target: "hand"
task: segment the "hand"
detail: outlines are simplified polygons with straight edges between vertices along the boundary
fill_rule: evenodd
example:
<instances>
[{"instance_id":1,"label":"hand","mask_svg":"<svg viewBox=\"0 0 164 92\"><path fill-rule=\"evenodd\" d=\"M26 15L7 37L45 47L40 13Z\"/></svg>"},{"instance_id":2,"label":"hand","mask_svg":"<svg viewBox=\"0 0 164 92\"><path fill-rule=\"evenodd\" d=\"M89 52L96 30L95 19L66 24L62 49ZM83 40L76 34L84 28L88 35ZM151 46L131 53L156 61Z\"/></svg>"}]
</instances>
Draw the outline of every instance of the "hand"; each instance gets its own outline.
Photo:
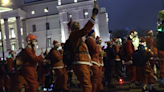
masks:
<instances>
[{"instance_id":1,"label":"hand","mask_svg":"<svg viewBox=\"0 0 164 92\"><path fill-rule=\"evenodd\" d=\"M90 18L94 19L95 19L95 18L99 11L99 8L96 1L94 1L94 7L92 11L92 17Z\"/></svg>"}]
</instances>

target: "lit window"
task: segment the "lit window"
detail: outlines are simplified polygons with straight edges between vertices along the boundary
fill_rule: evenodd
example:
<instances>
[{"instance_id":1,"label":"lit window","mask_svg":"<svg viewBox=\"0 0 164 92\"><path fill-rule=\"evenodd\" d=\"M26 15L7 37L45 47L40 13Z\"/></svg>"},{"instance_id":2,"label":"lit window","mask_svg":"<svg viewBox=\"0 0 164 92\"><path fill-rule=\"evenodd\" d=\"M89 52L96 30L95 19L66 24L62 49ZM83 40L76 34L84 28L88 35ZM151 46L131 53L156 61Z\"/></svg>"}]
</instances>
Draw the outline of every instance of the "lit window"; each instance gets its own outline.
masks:
<instances>
[{"instance_id":1,"label":"lit window","mask_svg":"<svg viewBox=\"0 0 164 92\"><path fill-rule=\"evenodd\" d=\"M9 38L15 38L16 37L15 34L14 28L10 28L10 33Z\"/></svg>"},{"instance_id":2,"label":"lit window","mask_svg":"<svg viewBox=\"0 0 164 92\"><path fill-rule=\"evenodd\" d=\"M67 13L68 21L72 20L72 16L71 12L69 12Z\"/></svg>"},{"instance_id":3,"label":"lit window","mask_svg":"<svg viewBox=\"0 0 164 92\"><path fill-rule=\"evenodd\" d=\"M45 13L49 12L48 9L48 8L47 6L44 10Z\"/></svg>"},{"instance_id":4,"label":"lit window","mask_svg":"<svg viewBox=\"0 0 164 92\"><path fill-rule=\"evenodd\" d=\"M61 5L61 0L58 0L58 5Z\"/></svg>"},{"instance_id":5,"label":"lit window","mask_svg":"<svg viewBox=\"0 0 164 92\"><path fill-rule=\"evenodd\" d=\"M78 0L74 0L75 4L77 1Z\"/></svg>"},{"instance_id":6,"label":"lit window","mask_svg":"<svg viewBox=\"0 0 164 92\"><path fill-rule=\"evenodd\" d=\"M11 49L14 50L16 50L16 44L15 43L11 45Z\"/></svg>"},{"instance_id":7,"label":"lit window","mask_svg":"<svg viewBox=\"0 0 164 92\"><path fill-rule=\"evenodd\" d=\"M23 37L23 28L21 28L21 34Z\"/></svg>"},{"instance_id":8,"label":"lit window","mask_svg":"<svg viewBox=\"0 0 164 92\"><path fill-rule=\"evenodd\" d=\"M48 43L48 47L51 47L51 38L49 38L47 39Z\"/></svg>"},{"instance_id":9,"label":"lit window","mask_svg":"<svg viewBox=\"0 0 164 92\"><path fill-rule=\"evenodd\" d=\"M35 11L32 10L31 13L33 16L35 13Z\"/></svg>"},{"instance_id":10,"label":"lit window","mask_svg":"<svg viewBox=\"0 0 164 92\"><path fill-rule=\"evenodd\" d=\"M88 18L88 10L86 8L84 11L83 9L84 17L84 18Z\"/></svg>"}]
</instances>

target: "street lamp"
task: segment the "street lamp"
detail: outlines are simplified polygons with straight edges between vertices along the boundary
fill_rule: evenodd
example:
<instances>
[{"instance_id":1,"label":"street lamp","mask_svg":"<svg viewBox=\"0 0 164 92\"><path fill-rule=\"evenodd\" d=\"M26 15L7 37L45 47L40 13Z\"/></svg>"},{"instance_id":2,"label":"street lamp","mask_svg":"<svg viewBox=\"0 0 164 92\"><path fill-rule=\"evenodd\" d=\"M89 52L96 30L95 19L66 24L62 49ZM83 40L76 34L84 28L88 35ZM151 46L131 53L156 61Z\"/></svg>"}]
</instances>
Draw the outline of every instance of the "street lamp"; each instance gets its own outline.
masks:
<instances>
[{"instance_id":1,"label":"street lamp","mask_svg":"<svg viewBox=\"0 0 164 92\"><path fill-rule=\"evenodd\" d=\"M2 6L5 6L9 4L10 2L10 0L2 0L1 2Z\"/></svg>"}]
</instances>

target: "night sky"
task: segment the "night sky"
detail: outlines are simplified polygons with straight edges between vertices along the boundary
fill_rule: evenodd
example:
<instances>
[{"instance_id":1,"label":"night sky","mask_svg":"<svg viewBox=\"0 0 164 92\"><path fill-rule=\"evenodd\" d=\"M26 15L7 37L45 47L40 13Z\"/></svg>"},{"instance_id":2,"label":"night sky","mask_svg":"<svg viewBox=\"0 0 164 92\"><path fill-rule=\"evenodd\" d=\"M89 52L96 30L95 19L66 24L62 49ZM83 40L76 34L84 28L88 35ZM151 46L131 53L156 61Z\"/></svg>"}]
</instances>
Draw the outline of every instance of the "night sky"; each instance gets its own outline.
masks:
<instances>
[{"instance_id":1,"label":"night sky","mask_svg":"<svg viewBox=\"0 0 164 92\"><path fill-rule=\"evenodd\" d=\"M157 16L159 11L163 9L164 9L163 7L162 0L98 0L99 7L105 7L108 13L109 17L109 30L122 29L124 29L128 27L131 30L135 30L137 28L147 29L151 29L155 31L156 30Z\"/></svg>"}]
</instances>

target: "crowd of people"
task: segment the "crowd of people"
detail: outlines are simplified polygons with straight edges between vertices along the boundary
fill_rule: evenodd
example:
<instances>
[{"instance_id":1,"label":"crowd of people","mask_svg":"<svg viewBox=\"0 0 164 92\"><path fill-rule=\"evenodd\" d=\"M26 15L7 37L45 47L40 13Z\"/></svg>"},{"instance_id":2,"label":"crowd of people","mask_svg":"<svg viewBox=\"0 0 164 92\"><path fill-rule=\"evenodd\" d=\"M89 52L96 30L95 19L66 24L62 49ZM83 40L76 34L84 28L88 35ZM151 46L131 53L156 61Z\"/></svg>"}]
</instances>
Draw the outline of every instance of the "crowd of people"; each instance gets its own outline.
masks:
<instances>
[{"instance_id":1,"label":"crowd of people","mask_svg":"<svg viewBox=\"0 0 164 92\"><path fill-rule=\"evenodd\" d=\"M16 92L20 92L22 87L24 87L26 92L37 92L39 89L39 87L48 89L53 87L53 92L72 92L68 87L68 83L71 86L75 86L76 84L72 82L72 76L74 72L79 82L79 86L81 86L81 92L104 92L104 87L107 86L107 88L116 88L115 83L120 79L127 78L130 82L129 88L133 88L141 86L143 92L149 91L150 92L159 92L153 87L154 83L159 79L160 87L164 87L164 82L162 82L164 75L164 62L163 64L164 51L158 50L155 37L152 30L148 30L145 34L145 37L138 37L138 33L132 30L129 34L124 40L119 38L113 38L109 41L105 42L108 47L101 46L102 39L99 36L95 37L95 32L92 28L95 22L95 18L98 13L98 9L97 5L94 5L93 13L91 18L81 30L80 25L77 21L71 21L68 23L68 27L71 32L69 37L65 44L64 43L60 43L54 39L53 44L53 48L49 51L41 52L40 56L36 56L37 46L37 39L34 35L30 34L27 36L26 40L28 44L20 53L16 54L16 52L11 50L6 60L0 66L0 92ZM68 55L67 49L68 45L70 46L72 62L67 62L66 55ZM124 67L126 76L122 74ZM83 39L84 35L86 37L85 42ZM61 44L62 48L60 50L59 48ZM157 67L160 72L157 72Z\"/></svg>"}]
</instances>

